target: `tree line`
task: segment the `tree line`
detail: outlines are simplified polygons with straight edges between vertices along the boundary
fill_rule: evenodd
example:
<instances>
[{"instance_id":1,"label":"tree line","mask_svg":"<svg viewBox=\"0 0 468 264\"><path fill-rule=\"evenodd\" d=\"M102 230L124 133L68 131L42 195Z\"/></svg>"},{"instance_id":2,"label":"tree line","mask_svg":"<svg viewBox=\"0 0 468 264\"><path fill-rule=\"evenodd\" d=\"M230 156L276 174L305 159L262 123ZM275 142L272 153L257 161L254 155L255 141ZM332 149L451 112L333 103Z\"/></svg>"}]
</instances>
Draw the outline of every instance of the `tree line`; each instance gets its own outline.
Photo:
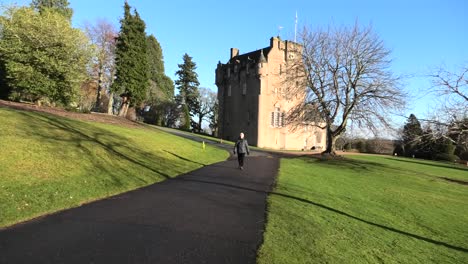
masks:
<instances>
[{"instance_id":1,"label":"tree line","mask_svg":"<svg viewBox=\"0 0 468 264\"><path fill-rule=\"evenodd\" d=\"M439 124L434 124L433 120L424 120L422 125L420 121L413 113L408 118L401 132L401 139L395 144L394 154L402 156L417 158L437 160L454 161L461 159L468 160L468 118L464 118L460 120L456 120L446 126Z\"/></svg>"},{"instance_id":2,"label":"tree line","mask_svg":"<svg viewBox=\"0 0 468 264\"><path fill-rule=\"evenodd\" d=\"M123 16L120 21L120 30L106 20L98 20L94 23L86 23L83 29L73 28L71 22L73 11L67 0L33 0L29 6L10 6L5 8L0 18L0 98L12 100L33 102L40 105L58 106L71 110L85 112L96 111L145 121L154 124L201 132L203 120L209 122L212 131L216 131L217 125L215 112L217 107L216 94L207 88L200 87L196 70L196 64L188 54L183 54L183 62L176 74L179 78L174 82L165 73L163 52L160 44L155 36L146 34L146 25L136 9L131 7L125 0ZM175 96L175 86L180 92Z\"/></svg>"},{"instance_id":3,"label":"tree line","mask_svg":"<svg viewBox=\"0 0 468 264\"><path fill-rule=\"evenodd\" d=\"M125 2L119 32L109 22L101 21L87 25L84 31L71 26L72 11L67 0L33 0L29 6L7 8L0 17L0 97L76 109L84 112L93 110L143 120L149 123L201 132L203 121L209 122L211 131L217 131L217 110L216 94L205 88L201 88L196 71L197 67L191 56L184 54L174 83L165 73L162 48L155 36L145 34L146 26L139 13ZM391 116L404 110L408 99L402 88L402 78L391 71L391 52L371 27L361 27L356 23L353 27L305 28L299 35L302 52L301 59L286 60L285 70L289 73L283 83L289 87L307 87L306 99L286 114L287 124L299 128L305 124L316 126L325 130L327 135L327 144L325 153L334 154L338 139L344 136L349 124L376 133L384 129L393 129ZM460 141L457 137L466 133L465 121L468 115L468 69L465 65L458 74L442 68L429 75L434 83L430 90L445 99L436 110L434 116L426 118L425 139L430 134L434 141L445 141L460 149ZM401 137L405 155L415 155L415 148ZM418 156L422 153L422 147L418 145ZM462 155L455 150L453 154ZM439 149L431 145L430 149Z\"/></svg>"}]
</instances>

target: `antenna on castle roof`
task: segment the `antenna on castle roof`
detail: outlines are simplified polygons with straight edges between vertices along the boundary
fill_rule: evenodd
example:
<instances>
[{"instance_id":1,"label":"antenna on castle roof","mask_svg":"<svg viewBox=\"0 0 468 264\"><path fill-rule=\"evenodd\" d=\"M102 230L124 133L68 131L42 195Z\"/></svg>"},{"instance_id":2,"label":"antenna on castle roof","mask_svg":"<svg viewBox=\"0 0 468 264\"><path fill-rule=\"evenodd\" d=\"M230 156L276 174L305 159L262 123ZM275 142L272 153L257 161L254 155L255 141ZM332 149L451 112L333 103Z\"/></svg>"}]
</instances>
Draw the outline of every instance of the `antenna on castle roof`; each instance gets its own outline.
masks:
<instances>
[{"instance_id":1,"label":"antenna on castle roof","mask_svg":"<svg viewBox=\"0 0 468 264\"><path fill-rule=\"evenodd\" d=\"M294 42L297 43L297 27L298 19L297 12L296 10L295 21L295 29L294 38Z\"/></svg>"},{"instance_id":2,"label":"antenna on castle roof","mask_svg":"<svg viewBox=\"0 0 468 264\"><path fill-rule=\"evenodd\" d=\"M278 32L277 36L280 37L280 33L283 28L283 26L278 26Z\"/></svg>"}]
</instances>

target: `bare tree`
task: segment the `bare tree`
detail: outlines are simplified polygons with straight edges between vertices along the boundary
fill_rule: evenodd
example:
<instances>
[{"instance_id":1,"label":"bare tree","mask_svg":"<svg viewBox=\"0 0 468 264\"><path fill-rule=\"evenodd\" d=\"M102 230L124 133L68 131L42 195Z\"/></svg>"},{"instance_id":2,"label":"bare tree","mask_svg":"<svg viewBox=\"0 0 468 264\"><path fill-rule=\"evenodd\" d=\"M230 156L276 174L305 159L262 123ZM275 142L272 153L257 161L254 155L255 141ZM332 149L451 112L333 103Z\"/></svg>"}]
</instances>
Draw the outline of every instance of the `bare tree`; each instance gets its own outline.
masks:
<instances>
[{"instance_id":1,"label":"bare tree","mask_svg":"<svg viewBox=\"0 0 468 264\"><path fill-rule=\"evenodd\" d=\"M442 138L449 139L464 151L468 151L468 65L463 65L457 73L450 72L445 67L440 67L428 76L432 79L432 91L436 93L439 99L440 104L433 115L424 121L431 127L432 136L437 139Z\"/></svg>"},{"instance_id":2,"label":"bare tree","mask_svg":"<svg viewBox=\"0 0 468 264\"><path fill-rule=\"evenodd\" d=\"M437 71L435 74L431 74L433 86L434 91L445 99L445 105L448 110L451 110L452 115L459 115L466 116L468 109L468 65L462 66L459 73L452 73L441 67Z\"/></svg>"},{"instance_id":3,"label":"bare tree","mask_svg":"<svg viewBox=\"0 0 468 264\"><path fill-rule=\"evenodd\" d=\"M210 113L212 112L215 106L216 100L217 102L217 97L216 93L207 88L201 87L199 90L198 96L196 100L198 101L197 108L195 109L195 113L198 119L198 121L196 125L193 126L199 131L197 132L201 132L202 126L202 122L208 118Z\"/></svg>"},{"instance_id":4,"label":"bare tree","mask_svg":"<svg viewBox=\"0 0 468 264\"><path fill-rule=\"evenodd\" d=\"M93 24L87 23L85 26L86 33L94 46L96 51L91 69L91 77L98 82L96 100L96 108L99 108L101 104L102 92L108 90L114 79L115 71L115 62L114 64L116 40L118 32L115 26L106 20L99 19ZM109 94L109 103L107 107L108 111L108 114L112 114L113 94Z\"/></svg>"},{"instance_id":5,"label":"bare tree","mask_svg":"<svg viewBox=\"0 0 468 264\"><path fill-rule=\"evenodd\" d=\"M303 46L301 63L288 65L288 70L295 72L287 81L306 82L296 87L308 87L308 94L305 101L288 113L288 122L298 125L311 124L326 130L327 138L327 146L324 153L334 154L336 140L345 132L347 125L351 122L360 127L376 132L380 126L390 127L390 114L394 111L403 109L405 95L399 87L399 77L394 76L390 69L390 51L384 45L383 41L373 32L371 27L360 28L357 24L353 27L331 28L324 30L319 29L312 31L306 28L300 33L301 41Z\"/></svg>"}]
</instances>

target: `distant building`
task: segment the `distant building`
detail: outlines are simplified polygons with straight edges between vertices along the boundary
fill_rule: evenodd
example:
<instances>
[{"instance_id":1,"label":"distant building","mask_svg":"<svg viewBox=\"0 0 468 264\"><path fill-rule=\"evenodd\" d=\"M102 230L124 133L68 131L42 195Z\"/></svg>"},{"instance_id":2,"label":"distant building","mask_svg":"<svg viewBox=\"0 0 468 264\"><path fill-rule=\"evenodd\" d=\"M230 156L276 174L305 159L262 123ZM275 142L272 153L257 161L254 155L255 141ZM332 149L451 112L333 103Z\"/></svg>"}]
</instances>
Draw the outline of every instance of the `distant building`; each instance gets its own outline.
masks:
<instances>
[{"instance_id":1,"label":"distant building","mask_svg":"<svg viewBox=\"0 0 468 264\"><path fill-rule=\"evenodd\" d=\"M240 132L244 132L250 144L265 148L280 149L309 149L313 148L319 150L325 148L326 133L322 129L306 124L301 127L286 125L285 117L289 110L305 99L306 89L303 82L287 82L290 71L285 70L288 65L301 60L302 46L290 41L283 41L276 36L270 39L270 46L262 49L240 55L238 49L232 47L230 59L226 64L218 63L216 71L216 84L218 88L219 112L219 126L218 137L228 140L236 140Z\"/></svg>"}]
</instances>

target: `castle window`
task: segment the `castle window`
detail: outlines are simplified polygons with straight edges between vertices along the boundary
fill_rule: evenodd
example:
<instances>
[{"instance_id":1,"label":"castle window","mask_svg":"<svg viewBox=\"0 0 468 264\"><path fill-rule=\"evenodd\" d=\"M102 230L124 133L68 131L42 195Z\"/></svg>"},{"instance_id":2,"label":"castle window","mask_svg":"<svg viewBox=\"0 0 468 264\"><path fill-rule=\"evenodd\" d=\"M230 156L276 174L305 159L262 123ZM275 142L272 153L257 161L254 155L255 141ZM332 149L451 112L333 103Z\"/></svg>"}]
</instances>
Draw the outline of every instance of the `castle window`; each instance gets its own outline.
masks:
<instances>
[{"instance_id":1,"label":"castle window","mask_svg":"<svg viewBox=\"0 0 468 264\"><path fill-rule=\"evenodd\" d=\"M276 128L281 127L284 125L284 112L282 113L280 112L280 108L276 106L274 112L271 112L271 126Z\"/></svg>"},{"instance_id":2,"label":"castle window","mask_svg":"<svg viewBox=\"0 0 468 264\"><path fill-rule=\"evenodd\" d=\"M231 84L229 84L228 87L228 96L231 96L232 88L231 89Z\"/></svg>"},{"instance_id":3,"label":"castle window","mask_svg":"<svg viewBox=\"0 0 468 264\"><path fill-rule=\"evenodd\" d=\"M318 132L316 135L316 143L321 144L322 140L322 133Z\"/></svg>"},{"instance_id":4,"label":"castle window","mask_svg":"<svg viewBox=\"0 0 468 264\"><path fill-rule=\"evenodd\" d=\"M247 89L247 85L246 81L243 82L242 95L246 95Z\"/></svg>"},{"instance_id":5,"label":"castle window","mask_svg":"<svg viewBox=\"0 0 468 264\"><path fill-rule=\"evenodd\" d=\"M246 73L249 74L249 63L247 63L246 66Z\"/></svg>"},{"instance_id":6,"label":"castle window","mask_svg":"<svg viewBox=\"0 0 468 264\"><path fill-rule=\"evenodd\" d=\"M231 72L230 66L227 71L227 77L230 78Z\"/></svg>"},{"instance_id":7,"label":"castle window","mask_svg":"<svg viewBox=\"0 0 468 264\"><path fill-rule=\"evenodd\" d=\"M286 116L285 112L283 112L281 113L280 126L283 127L285 126L285 116Z\"/></svg>"},{"instance_id":8,"label":"castle window","mask_svg":"<svg viewBox=\"0 0 468 264\"><path fill-rule=\"evenodd\" d=\"M235 65L234 68L234 72L237 73L238 67L238 65Z\"/></svg>"}]
</instances>

